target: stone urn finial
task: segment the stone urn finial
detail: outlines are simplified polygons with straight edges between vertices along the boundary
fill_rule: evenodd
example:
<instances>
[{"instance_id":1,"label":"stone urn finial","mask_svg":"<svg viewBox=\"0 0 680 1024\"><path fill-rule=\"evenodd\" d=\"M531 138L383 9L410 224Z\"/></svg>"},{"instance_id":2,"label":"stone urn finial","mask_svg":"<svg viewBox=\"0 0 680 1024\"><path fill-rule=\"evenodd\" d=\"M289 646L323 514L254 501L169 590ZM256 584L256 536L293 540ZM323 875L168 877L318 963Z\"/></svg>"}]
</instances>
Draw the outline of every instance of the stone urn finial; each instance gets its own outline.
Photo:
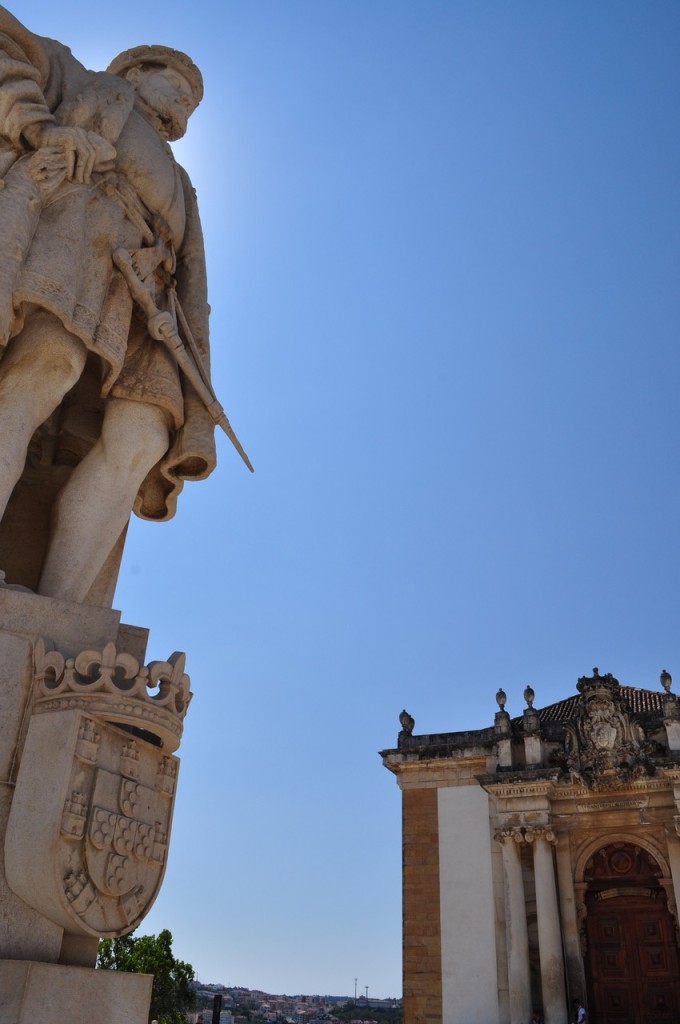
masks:
<instances>
[{"instance_id":1,"label":"stone urn finial","mask_svg":"<svg viewBox=\"0 0 680 1024\"><path fill-rule=\"evenodd\" d=\"M403 731L408 735L412 735L415 724L414 718L404 709L403 709L399 716L399 720Z\"/></svg>"},{"instance_id":2,"label":"stone urn finial","mask_svg":"<svg viewBox=\"0 0 680 1024\"><path fill-rule=\"evenodd\" d=\"M667 694L671 694L672 678L671 674L665 669L662 669L660 676L660 681L662 686Z\"/></svg>"},{"instance_id":3,"label":"stone urn finial","mask_svg":"<svg viewBox=\"0 0 680 1024\"><path fill-rule=\"evenodd\" d=\"M532 708L535 696L535 692L533 688L529 685L527 685L524 691L523 695L526 702L528 708Z\"/></svg>"},{"instance_id":4,"label":"stone urn finial","mask_svg":"<svg viewBox=\"0 0 680 1024\"><path fill-rule=\"evenodd\" d=\"M496 695L496 701L500 710L504 711L507 700L507 696L503 689L499 688Z\"/></svg>"}]
</instances>

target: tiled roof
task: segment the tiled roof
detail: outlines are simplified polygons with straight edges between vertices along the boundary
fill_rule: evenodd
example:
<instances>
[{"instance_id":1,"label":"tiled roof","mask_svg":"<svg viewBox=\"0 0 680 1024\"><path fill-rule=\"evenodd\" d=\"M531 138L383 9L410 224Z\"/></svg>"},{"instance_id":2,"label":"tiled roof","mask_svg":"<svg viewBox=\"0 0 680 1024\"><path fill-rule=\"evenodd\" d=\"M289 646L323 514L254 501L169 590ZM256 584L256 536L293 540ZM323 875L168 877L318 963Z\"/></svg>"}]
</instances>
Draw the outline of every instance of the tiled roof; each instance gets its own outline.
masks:
<instances>
[{"instance_id":1,"label":"tiled roof","mask_svg":"<svg viewBox=\"0 0 680 1024\"><path fill-rule=\"evenodd\" d=\"M635 687L621 685L619 691L620 695L627 703L631 712L635 714L654 713L663 714L663 699L665 694L660 691L652 691ZM581 700L581 695L575 695L541 709L537 709L539 718L542 723L567 721L575 716Z\"/></svg>"}]
</instances>

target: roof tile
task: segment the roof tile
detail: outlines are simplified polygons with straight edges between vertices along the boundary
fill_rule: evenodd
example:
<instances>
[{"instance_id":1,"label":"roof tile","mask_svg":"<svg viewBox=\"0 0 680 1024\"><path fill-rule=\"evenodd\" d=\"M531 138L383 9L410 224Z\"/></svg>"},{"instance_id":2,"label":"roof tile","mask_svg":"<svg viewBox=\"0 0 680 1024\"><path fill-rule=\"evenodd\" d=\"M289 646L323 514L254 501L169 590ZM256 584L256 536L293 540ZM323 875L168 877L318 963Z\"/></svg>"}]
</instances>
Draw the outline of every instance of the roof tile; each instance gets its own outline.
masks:
<instances>
[{"instance_id":1,"label":"roof tile","mask_svg":"<svg viewBox=\"0 0 680 1024\"><path fill-rule=\"evenodd\" d=\"M630 686L622 686L619 691L620 695L628 705L631 712L635 714L653 713L662 714L664 693ZM574 695L538 710L539 719L542 723L567 721L575 717L582 699L581 695Z\"/></svg>"}]
</instances>

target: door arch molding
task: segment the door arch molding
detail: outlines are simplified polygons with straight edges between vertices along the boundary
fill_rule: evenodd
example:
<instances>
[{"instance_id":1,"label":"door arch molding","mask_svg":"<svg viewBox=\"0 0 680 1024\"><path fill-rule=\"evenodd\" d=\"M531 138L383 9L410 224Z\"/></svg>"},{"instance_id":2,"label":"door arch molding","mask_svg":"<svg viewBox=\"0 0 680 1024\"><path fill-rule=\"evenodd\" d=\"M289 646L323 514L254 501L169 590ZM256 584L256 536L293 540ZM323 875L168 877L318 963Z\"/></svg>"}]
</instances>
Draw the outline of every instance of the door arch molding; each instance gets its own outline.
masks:
<instances>
[{"instance_id":1,"label":"door arch molding","mask_svg":"<svg viewBox=\"0 0 680 1024\"><path fill-rule=\"evenodd\" d=\"M639 847L655 860L660 869L659 884L666 892L668 907L675 927L677 939L680 945L680 922L669 861L660 841L654 836L648 835L642 836L631 830L623 830L619 832L602 834L588 839L580 846L574 861L574 888L581 955L585 957L587 951L586 932L587 907L585 898L588 885L585 876L588 863L599 850L615 843L624 843Z\"/></svg>"},{"instance_id":2,"label":"door arch molding","mask_svg":"<svg viewBox=\"0 0 680 1024\"><path fill-rule=\"evenodd\" d=\"M663 879L671 880L670 863L659 841L653 836L642 836L632 831L623 830L619 832L602 834L589 838L580 848L575 859L574 878L576 883L584 883L587 864L598 851L612 844L620 842L638 846L650 855L657 863L661 871L660 884Z\"/></svg>"}]
</instances>

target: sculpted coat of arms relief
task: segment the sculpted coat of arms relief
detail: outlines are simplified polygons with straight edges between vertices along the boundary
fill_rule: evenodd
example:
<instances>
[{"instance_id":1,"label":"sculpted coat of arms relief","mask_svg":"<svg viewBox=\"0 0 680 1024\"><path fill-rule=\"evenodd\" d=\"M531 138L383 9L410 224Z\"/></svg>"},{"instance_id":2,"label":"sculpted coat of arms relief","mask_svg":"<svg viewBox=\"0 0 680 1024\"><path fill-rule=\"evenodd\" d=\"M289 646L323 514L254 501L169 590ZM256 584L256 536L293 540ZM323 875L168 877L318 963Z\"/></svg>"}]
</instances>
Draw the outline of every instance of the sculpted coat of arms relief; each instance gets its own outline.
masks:
<instances>
[{"instance_id":1,"label":"sculpted coat of arms relief","mask_svg":"<svg viewBox=\"0 0 680 1024\"><path fill-rule=\"evenodd\" d=\"M8 884L19 897L72 934L115 937L133 929L148 911L158 891L165 870L179 762L172 752L177 746L190 696L183 655L142 667L130 655L117 653L113 645L66 660L56 651L47 652L37 644L33 704L5 843Z\"/></svg>"},{"instance_id":2,"label":"sculpted coat of arms relief","mask_svg":"<svg viewBox=\"0 0 680 1024\"><path fill-rule=\"evenodd\" d=\"M620 693L620 684L610 673L601 677L596 667L592 676L579 679L577 686L583 698L575 721L566 727L564 737L564 762L572 778L583 781L593 790L611 790L619 788L631 780L654 771L649 759L647 738L641 724L634 719Z\"/></svg>"},{"instance_id":3,"label":"sculpted coat of arms relief","mask_svg":"<svg viewBox=\"0 0 680 1024\"><path fill-rule=\"evenodd\" d=\"M98 935L116 933L134 926L148 908L158 889L164 871L177 772L177 760L126 734L118 727L96 723L82 714L78 739L94 734L96 738L76 745L70 782L71 795L65 801L60 830L60 859L63 865L64 892L72 910L87 928Z\"/></svg>"}]
</instances>

